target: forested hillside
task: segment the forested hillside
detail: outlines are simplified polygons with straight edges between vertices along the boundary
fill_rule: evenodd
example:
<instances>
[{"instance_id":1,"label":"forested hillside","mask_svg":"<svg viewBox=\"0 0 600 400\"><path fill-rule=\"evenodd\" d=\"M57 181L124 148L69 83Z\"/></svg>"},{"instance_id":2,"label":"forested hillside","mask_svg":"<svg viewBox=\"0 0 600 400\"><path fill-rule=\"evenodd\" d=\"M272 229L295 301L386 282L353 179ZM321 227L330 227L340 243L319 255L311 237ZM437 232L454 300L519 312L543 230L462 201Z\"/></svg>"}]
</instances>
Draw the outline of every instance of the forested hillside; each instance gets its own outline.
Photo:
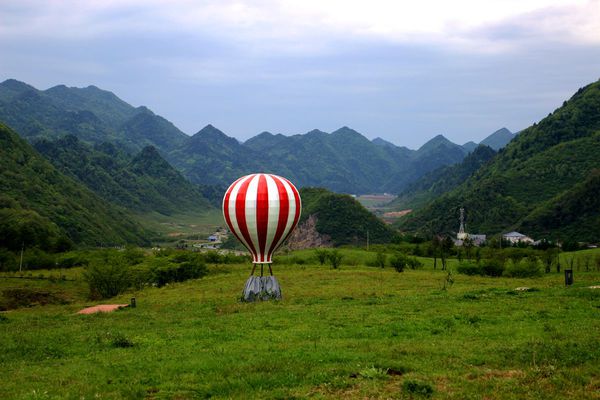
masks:
<instances>
[{"instance_id":1,"label":"forested hillside","mask_svg":"<svg viewBox=\"0 0 600 400\"><path fill-rule=\"evenodd\" d=\"M145 244L150 233L134 221L128 212L101 199L81 184L61 173L13 131L0 123L0 243L12 250L19 249L23 243L27 246L35 245L48 250L59 249L70 242L95 246L131 243Z\"/></svg>"},{"instance_id":2,"label":"forested hillside","mask_svg":"<svg viewBox=\"0 0 600 400\"><path fill-rule=\"evenodd\" d=\"M490 234L516 229L551 239L561 238L592 241L600 239L600 227L597 223L597 216L600 210L588 205L594 204L596 193L589 189L595 184L593 170L600 167L600 83L596 82L581 89L561 107L538 123L524 130L495 157L491 163L485 165L462 185L402 220L399 226L404 229L430 233L456 230L457 211L461 206L466 208L471 229ZM560 226L552 225L549 220L549 215L554 215L561 221ZM559 205L566 206L561 212Z\"/></svg>"},{"instance_id":3,"label":"forested hillside","mask_svg":"<svg viewBox=\"0 0 600 400\"><path fill-rule=\"evenodd\" d=\"M496 155L496 152L488 146L480 145L461 162L455 165L445 166L426 174L403 190L393 202L388 206L395 209L412 209L420 207L462 184L467 179Z\"/></svg>"},{"instance_id":4,"label":"forested hillside","mask_svg":"<svg viewBox=\"0 0 600 400\"><path fill-rule=\"evenodd\" d=\"M144 106L136 108L126 103L110 92L91 86L84 88L71 88L61 85L42 91L22 82L10 79L0 83L0 119L21 135L31 141L44 138L60 138L68 134L74 135L84 142L95 144L105 142L115 143L131 152L136 152L149 145L155 146L165 153L183 144L189 137L163 118L154 114Z\"/></svg>"},{"instance_id":5,"label":"forested hillside","mask_svg":"<svg viewBox=\"0 0 600 400\"><path fill-rule=\"evenodd\" d=\"M62 172L78 180L102 198L138 213L151 212L153 211L168 215L178 212L202 211L210 207L201 192L165 161L153 146L147 146L135 156L131 156L111 143L102 143L93 147L78 140L75 136L70 135L54 141L42 140L35 142L34 147Z\"/></svg>"},{"instance_id":6,"label":"forested hillside","mask_svg":"<svg viewBox=\"0 0 600 400\"><path fill-rule=\"evenodd\" d=\"M319 234L327 236L331 239L332 243L338 245L346 244L365 245L368 235L371 243L387 243L391 241L394 235L394 231L386 225L351 196L333 193L325 189L317 188L301 188L300 192L303 208L300 223L304 222L309 216L314 215L317 219L316 228Z\"/></svg>"}]
</instances>

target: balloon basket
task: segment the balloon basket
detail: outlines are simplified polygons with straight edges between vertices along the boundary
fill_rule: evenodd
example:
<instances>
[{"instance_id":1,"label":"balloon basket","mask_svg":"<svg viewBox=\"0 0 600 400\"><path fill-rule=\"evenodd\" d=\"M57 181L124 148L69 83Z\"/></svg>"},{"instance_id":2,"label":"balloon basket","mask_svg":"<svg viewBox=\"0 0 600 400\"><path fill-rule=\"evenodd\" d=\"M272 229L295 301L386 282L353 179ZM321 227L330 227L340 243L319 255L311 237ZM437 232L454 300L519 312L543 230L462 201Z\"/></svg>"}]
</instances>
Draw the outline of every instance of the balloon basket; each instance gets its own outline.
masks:
<instances>
[{"instance_id":1,"label":"balloon basket","mask_svg":"<svg viewBox=\"0 0 600 400\"><path fill-rule=\"evenodd\" d=\"M254 276L254 268L251 275L247 280L241 297L241 302L267 301L272 300L281 300L282 296L280 286L276 278L272 274L268 276L263 276L262 271L263 269L261 264L261 276Z\"/></svg>"}]
</instances>

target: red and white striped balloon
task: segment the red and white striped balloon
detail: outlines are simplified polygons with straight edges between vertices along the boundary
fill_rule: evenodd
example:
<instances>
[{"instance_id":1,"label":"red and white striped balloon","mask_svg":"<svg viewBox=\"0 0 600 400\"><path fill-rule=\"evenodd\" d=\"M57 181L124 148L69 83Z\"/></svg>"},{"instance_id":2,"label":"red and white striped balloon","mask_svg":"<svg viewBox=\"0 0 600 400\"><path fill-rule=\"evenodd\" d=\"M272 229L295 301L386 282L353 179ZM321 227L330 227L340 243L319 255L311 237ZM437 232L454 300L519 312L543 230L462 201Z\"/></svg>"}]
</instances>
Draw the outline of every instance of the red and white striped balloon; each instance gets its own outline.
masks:
<instances>
[{"instance_id":1,"label":"red and white striped balloon","mask_svg":"<svg viewBox=\"0 0 600 400\"><path fill-rule=\"evenodd\" d=\"M287 179L276 175L259 173L245 176L238 179L226 191L223 201L223 212L225 220L231 231L236 237L252 254L254 263L271 263L272 254L287 238L296 226L300 218L301 206L300 196L294 185Z\"/></svg>"}]
</instances>

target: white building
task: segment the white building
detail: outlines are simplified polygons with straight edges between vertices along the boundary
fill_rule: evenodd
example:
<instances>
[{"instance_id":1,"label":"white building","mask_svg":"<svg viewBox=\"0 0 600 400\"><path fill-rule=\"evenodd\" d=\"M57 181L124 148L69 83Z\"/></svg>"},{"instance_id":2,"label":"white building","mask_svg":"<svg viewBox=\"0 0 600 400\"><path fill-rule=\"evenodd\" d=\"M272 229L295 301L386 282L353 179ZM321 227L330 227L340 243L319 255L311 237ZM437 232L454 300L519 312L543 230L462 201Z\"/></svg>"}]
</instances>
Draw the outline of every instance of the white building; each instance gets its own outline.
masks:
<instances>
[{"instance_id":1,"label":"white building","mask_svg":"<svg viewBox=\"0 0 600 400\"><path fill-rule=\"evenodd\" d=\"M530 244L534 242L535 241L531 238L525 235L515 231L508 233L502 235L502 238L507 241L508 241L513 244L522 243L526 243Z\"/></svg>"}]
</instances>

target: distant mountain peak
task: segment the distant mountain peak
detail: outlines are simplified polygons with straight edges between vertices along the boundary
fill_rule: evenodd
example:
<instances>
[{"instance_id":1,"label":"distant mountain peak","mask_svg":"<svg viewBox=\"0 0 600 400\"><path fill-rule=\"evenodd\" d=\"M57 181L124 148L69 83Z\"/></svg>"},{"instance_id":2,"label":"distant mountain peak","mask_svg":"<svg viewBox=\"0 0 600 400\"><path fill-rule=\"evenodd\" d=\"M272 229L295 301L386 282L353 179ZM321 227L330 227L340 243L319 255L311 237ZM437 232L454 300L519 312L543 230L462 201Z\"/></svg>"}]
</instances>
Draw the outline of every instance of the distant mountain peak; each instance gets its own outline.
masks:
<instances>
[{"instance_id":1,"label":"distant mountain peak","mask_svg":"<svg viewBox=\"0 0 600 400\"><path fill-rule=\"evenodd\" d=\"M496 151L505 146L513 139L516 135L507 129L508 128L502 127L504 128L499 129L490 135L480 142L480 144L486 145L492 148Z\"/></svg>"},{"instance_id":2,"label":"distant mountain peak","mask_svg":"<svg viewBox=\"0 0 600 400\"><path fill-rule=\"evenodd\" d=\"M0 87L14 89L18 88L27 89L34 89L33 87L21 81L19 81L15 79L9 78L11 79L7 79L1 83L0 82Z\"/></svg>"},{"instance_id":3,"label":"distant mountain peak","mask_svg":"<svg viewBox=\"0 0 600 400\"><path fill-rule=\"evenodd\" d=\"M372 143L379 146L386 147L397 147L396 145L380 137L376 137L376 138L372 140Z\"/></svg>"},{"instance_id":4,"label":"distant mountain peak","mask_svg":"<svg viewBox=\"0 0 600 400\"><path fill-rule=\"evenodd\" d=\"M161 173L173 169L164 158L162 158L157 149L151 145L147 145L132 159L131 164L133 170L143 173L152 173L157 174L157 171Z\"/></svg>"},{"instance_id":5,"label":"distant mountain peak","mask_svg":"<svg viewBox=\"0 0 600 400\"><path fill-rule=\"evenodd\" d=\"M212 124L208 124L204 127L194 135L192 136L198 136L196 135L205 136L228 136L216 127L215 128Z\"/></svg>"},{"instance_id":6,"label":"distant mountain peak","mask_svg":"<svg viewBox=\"0 0 600 400\"><path fill-rule=\"evenodd\" d=\"M326 135L327 133L318 129L312 129L312 130L306 133L306 135Z\"/></svg>"},{"instance_id":7,"label":"distant mountain peak","mask_svg":"<svg viewBox=\"0 0 600 400\"><path fill-rule=\"evenodd\" d=\"M359 136L364 138L364 136L355 130L346 126L344 126L331 133L331 135L335 135L354 136Z\"/></svg>"},{"instance_id":8,"label":"distant mountain peak","mask_svg":"<svg viewBox=\"0 0 600 400\"><path fill-rule=\"evenodd\" d=\"M454 145L460 147L452 142L444 136L441 134L439 134L434 137L428 141L418 149L419 153L426 150L435 148L441 145Z\"/></svg>"}]
</instances>

